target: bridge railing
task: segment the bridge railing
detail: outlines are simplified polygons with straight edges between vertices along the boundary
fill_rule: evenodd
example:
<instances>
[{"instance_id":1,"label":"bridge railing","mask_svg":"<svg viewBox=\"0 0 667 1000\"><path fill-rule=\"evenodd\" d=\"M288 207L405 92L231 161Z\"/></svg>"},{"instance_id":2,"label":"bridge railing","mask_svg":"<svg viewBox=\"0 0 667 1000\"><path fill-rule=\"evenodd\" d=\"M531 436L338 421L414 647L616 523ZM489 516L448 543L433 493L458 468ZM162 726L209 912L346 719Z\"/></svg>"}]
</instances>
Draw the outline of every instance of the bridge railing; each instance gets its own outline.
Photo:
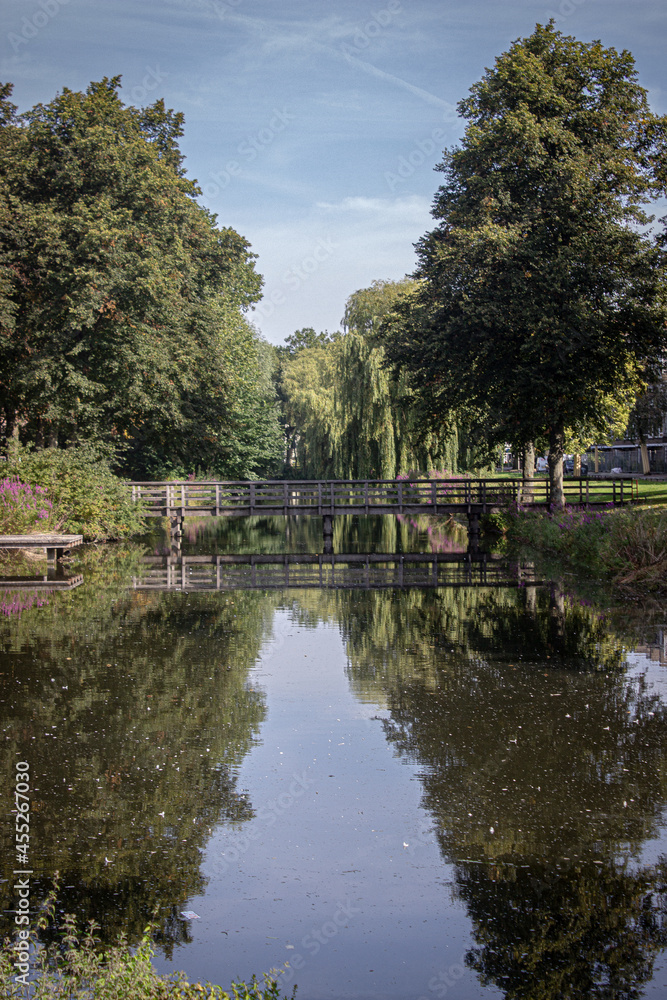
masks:
<instances>
[{"instance_id":1,"label":"bridge railing","mask_svg":"<svg viewBox=\"0 0 667 1000\"><path fill-rule=\"evenodd\" d=\"M178 589L193 592L199 590L312 588L369 589L416 587L420 588L470 586L496 587L542 585L532 563L509 565L492 557L468 558L465 554L339 554L330 556L310 554L226 556L145 557L142 573L132 579L135 589L160 590Z\"/></svg>"},{"instance_id":2,"label":"bridge railing","mask_svg":"<svg viewBox=\"0 0 667 1000\"><path fill-rule=\"evenodd\" d=\"M254 515L285 514L377 513L421 510L432 513L484 511L516 504L528 507L548 505L550 501L550 485L547 479L511 480L458 478L458 479L278 481L160 481L131 483L133 499L141 499L148 509L149 516ZM565 479L564 488L566 503L598 506L630 502L632 498L632 483L617 480Z\"/></svg>"}]
</instances>

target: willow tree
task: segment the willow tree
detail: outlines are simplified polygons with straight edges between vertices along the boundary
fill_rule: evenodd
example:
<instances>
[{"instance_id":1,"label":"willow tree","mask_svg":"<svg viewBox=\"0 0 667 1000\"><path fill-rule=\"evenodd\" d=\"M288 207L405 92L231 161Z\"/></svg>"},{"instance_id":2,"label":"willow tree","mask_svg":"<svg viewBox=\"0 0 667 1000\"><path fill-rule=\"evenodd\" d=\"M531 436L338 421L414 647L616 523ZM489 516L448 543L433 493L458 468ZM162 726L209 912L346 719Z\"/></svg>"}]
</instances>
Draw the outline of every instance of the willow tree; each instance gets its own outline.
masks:
<instances>
[{"instance_id":1,"label":"willow tree","mask_svg":"<svg viewBox=\"0 0 667 1000\"><path fill-rule=\"evenodd\" d=\"M650 235L639 229L650 221L643 206L662 189L659 174L667 122L653 115L629 54L561 35L551 23L511 46L458 106L467 123L461 146L446 152L439 168L447 178L436 195L433 214L439 224L418 243L424 323L404 326L386 345L392 362L411 371L415 384L435 386L441 409L469 406L488 412L499 431L515 441L547 437L553 500L561 504L565 432L594 423L609 394L639 388L664 349L667 336L664 282L660 255Z\"/></svg>"},{"instance_id":2,"label":"willow tree","mask_svg":"<svg viewBox=\"0 0 667 1000\"><path fill-rule=\"evenodd\" d=\"M318 477L389 479L412 470L438 468L457 469L457 433L432 427L424 428L415 404L415 395L404 377L393 377L385 365L384 349L376 340L376 335L385 316L412 287L413 282L405 280L398 282L375 282L368 288L359 290L349 297L343 318L344 334L324 339L304 336L302 330L292 346L298 346L283 363L281 386L285 414L290 426L296 428L298 463L303 475Z\"/></svg>"}]
</instances>

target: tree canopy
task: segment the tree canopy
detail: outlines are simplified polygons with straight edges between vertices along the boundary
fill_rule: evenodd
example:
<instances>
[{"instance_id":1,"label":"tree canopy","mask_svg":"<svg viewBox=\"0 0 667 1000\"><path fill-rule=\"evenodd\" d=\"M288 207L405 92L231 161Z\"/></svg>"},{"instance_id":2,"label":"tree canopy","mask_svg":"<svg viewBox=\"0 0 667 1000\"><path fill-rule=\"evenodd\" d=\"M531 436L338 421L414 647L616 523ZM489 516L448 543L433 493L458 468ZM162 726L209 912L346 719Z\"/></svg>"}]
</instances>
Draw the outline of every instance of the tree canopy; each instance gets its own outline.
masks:
<instances>
[{"instance_id":1,"label":"tree canopy","mask_svg":"<svg viewBox=\"0 0 667 1000\"><path fill-rule=\"evenodd\" d=\"M377 333L384 318L395 305L413 290L414 282L405 278L401 281L379 281L348 296L343 321L344 334L317 334L309 328L296 332L288 341L288 353L282 363L280 395L284 402L284 414L293 439L299 471L303 476L342 478L391 478L412 470L428 471L433 468L457 469L459 444L455 427L433 424L425 427L417 407L415 394L403 377L393 378L385 365L384 347L377 340Z\"/></svg>"},{"instance_id":2,"label":"tree canopy","mask_svg":"<svg viewBox=\"0 0 667 1000\"><path fill-rule=\"evenodd\" d=\"M667 121L652 114L629 53L564 36L550 23L511 45L458 106L467 125L461 145L446 152L439 168L446 176L434 200L433 214L439 224L418 243L420 285L417 303L404 302L384 331L388 359L398 370L407 371L439 417L456 410L474 416L490 438L525 443L541 436L549 441L553 499L562 502L562 459L566 430L575 435L605 433L612 399L627 404L653 372L667 344L667 317L663 261L655 239L644 229L650 221L644 206L662 191L661 168Z\"/></svg>"},{"instance_id":3,"label":"tree canopy","mask_svg":"<svg viewBox=\"0 0 667 1000\"><path fill-rule=\"evenodd\" d=\"M83 439L109 441L125 451L125 467L136 474L194 470L197 466L237 476L251 475L276 459L282 444L265 348L243 314L260 297L262 283L247 241L232 229L218 228L215 217L195 202L200 189L186 177L178 141L183 132L183 115L167 109L162 101L142 110L122 104L119 77L92 83L84 94L65 89L46 105L39 105L19 116L9 100L11 89L7 84L0 93L0 224L3 238L0 259L0 405L5 436L39 444L66 445Z\"/></svg>"}]
</instances>

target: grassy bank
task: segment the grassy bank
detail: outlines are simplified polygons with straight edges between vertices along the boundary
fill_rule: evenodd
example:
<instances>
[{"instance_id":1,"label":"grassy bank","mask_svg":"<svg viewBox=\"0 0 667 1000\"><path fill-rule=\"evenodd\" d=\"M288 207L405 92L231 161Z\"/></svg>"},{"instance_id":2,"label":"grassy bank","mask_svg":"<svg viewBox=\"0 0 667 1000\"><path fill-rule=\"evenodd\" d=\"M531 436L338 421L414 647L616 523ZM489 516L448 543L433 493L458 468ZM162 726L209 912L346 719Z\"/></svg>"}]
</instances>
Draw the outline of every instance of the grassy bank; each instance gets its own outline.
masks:
<instances>
[{"instance_id":1,"label":"grassy bank","mask_svg":"<svg viewBox=\"0 0 667 1000\"><path fill-rule=\"evenodd\" d=\"M667 506L634 506L596 511L570 508L550 514L541 512L517 510L502 513L495 518L493 524L502 531L510 544L529 547L555 555L579 571L610 582L618 588L657 593L667 592Z\"/></svg>"}]
</instances>

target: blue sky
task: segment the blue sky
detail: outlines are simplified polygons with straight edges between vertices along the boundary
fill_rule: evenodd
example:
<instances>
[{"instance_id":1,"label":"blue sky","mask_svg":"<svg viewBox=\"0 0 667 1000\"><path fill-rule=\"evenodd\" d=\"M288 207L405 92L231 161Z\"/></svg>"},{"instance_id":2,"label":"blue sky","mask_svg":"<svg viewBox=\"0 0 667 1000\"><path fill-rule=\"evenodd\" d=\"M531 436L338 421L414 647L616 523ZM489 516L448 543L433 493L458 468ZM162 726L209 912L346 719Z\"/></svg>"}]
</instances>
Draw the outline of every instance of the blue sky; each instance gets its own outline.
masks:
<instances>
[{"instance_id":1,"label":"blue sky","mask_svg":"<svg viewBox=\"0 0 667 1000\"><path fill-rule=\"evenodd\" d=\"M348 294L376 279L398 279L415 267L413 243L431 226L429 208L439 180L433 169L443 148L454 144L463 132L454 107L500 52L554 15L562 32L631 51L655 112L667 113L667 4L662 0L325 0L307 3L291 0L0 0L4 18L0 43L0 79L15 83L14 99L21 110L51 99L61 88L84 89L90 81L122 73L124 100L142 106L162 97L169 107L185 112L185 134L181 143L189 176L196 178L203 190L201 202L250 241L265 279L265 298L252 318L265 337L276 344L297 328L337 329Z\"/></svg>"}]
</instances>

